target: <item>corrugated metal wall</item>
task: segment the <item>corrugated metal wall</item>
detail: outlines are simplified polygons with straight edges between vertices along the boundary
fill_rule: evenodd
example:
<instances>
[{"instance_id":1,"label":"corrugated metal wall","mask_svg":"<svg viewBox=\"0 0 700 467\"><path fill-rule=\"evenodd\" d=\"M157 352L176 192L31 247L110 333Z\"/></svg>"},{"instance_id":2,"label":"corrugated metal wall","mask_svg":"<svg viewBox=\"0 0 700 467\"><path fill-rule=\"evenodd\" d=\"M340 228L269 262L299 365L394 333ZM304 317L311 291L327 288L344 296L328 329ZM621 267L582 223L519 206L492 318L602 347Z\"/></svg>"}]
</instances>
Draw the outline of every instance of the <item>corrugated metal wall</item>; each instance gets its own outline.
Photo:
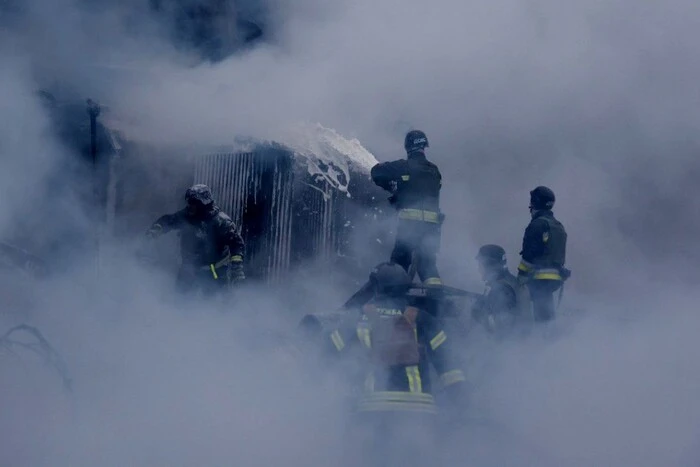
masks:
<instances>
[{"instance_id":1,"label":"corrugated metal wall","mask_svg":"<svg viewBox=\"0 0 700 467\"><path fill-rule=\"evenodd\" d=\"M369 180L363 181L362 174L357 174L360 182L354 186L362 196L351 198L331 185L324 178L310 175L304 162L296 159L290 151L274 148L264 148L258 151L247 153L223 153L200 156L195 159L194 183L204 183L210 186L219 205L239 226L246 243L246 266L249 277L263 280L269 283L277 283L284 280L288 272L315 265L325 275L331 275L335 272L332 266L343 265L357 256L353 250L357 245L355 240L358 230L371 231L372 216L366 213L372 210L364 192L374 187ZM376 255L367 254L373 262L378 259Z\"/></svg>"},{"instance_id":2,"label":"corrugated metal wall","mask_svg":"<svg viewBox=\"0 0 700 467\"><path fill-rule=\"evenodd\" d=\"M194 183L204 183L210 186L217 202L224 212L230 215L239 227L246 242L246 265L250 277L275 282L282 279L283 272L289 269L290 263L292 218L289 211L293 178L291 167L291 156L281 151L270 150L261 152L212 154L196 157Z\"/></svg>"}]
</instances>

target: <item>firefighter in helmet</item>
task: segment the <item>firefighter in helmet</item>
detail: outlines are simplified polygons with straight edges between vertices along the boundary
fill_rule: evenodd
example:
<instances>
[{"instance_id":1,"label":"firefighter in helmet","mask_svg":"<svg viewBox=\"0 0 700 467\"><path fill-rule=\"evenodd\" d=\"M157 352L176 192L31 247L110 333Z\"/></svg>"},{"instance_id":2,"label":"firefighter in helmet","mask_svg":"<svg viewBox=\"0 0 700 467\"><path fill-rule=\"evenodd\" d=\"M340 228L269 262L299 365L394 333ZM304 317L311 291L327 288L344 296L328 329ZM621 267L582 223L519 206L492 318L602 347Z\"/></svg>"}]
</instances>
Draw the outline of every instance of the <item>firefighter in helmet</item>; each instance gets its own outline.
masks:
<instances>
[{"instance_id":1,"label":"firefighter in helmet","mask_svg":"<svg viewBox=\"0 0 700 467\"><path fill-rule=\"evenodd\" d=\"M394 263L382 263L372 271L370 278L375 296L365 305L360 317L351 314L327 335L326 348L330 354L344 354L349 351L361 365L353 375L357 380L358 396L355 402L355 415L350 445L361 450L362 459L360 465L412 465L420 456L431 455L425 462L433 460L435 445L431 443L436 421L435 382L431 380L430 365L435 369L446 399L452 406L447 411L454 415L461 414L465 391L465 376L455 357L451 341L435 318L417 307L407 295L411 285L410 277L401 266Z\"/></svg>"},{"instance_id":2,"label":"firefighter in helmet","mask_svg":"<svg viewBox=\"0 0 700 467\"><path fill-rule=\"evenodd\" d=\"M522 244L521 261L518 267L518 278L521 283L526 283L532 300L534 320L538 322L554 320L555 310L553 294L563 286L563 282L569 277L570 271L564 267L566 258L567 233L563 225L554 216L552 210L555 203L555 196L553 191L545 186L538 186L530 192L530 206L531 220L525 231Z\"/></svg>"},{"instance_id":3,"label":"firefighter in helmet","mask_svg":"<svg viewBox=\"0 0 700 467\"><path fill-rule=\"evenodd\" d=\"M205 292L212 292L241 281L245 279L243 264L245 246L242 238L232 219L217 206L207 185L197 184L189 188L185 194L186 207L174 213L162 216L147 230L147 237L154 238L173 230L179 231L180 237L181 265L177 281L178 288L184 292L199 288Z\"/></svg>"},{"instance_id":4,"label":"firefighter in helmet","mask_svg":"<svg viewBox=\"0 0 700 467\"><path fill-rule=\"evenodd\" d=\"M518 323L530 318L530 302L525 288L518 281L516 277L508 270L505 250L499 245L489 244L481 247L476 257L482 278L486 285L486 290L482 297L474 305L472 309L472 318L481 324L490 332L500 334L509 330Z\"/></svg>"},{"instance_id":5,"label":"firefighter in helmet","mask_svg":"<svg viewBox=\"0 0 700 467\"><path fill-rule=\"evenodd\" d=\"M440 228L444 217L440 211L441 174L437 166L426 158L425 148L430 147L425 132L414 130L407 133L404 144L408 158L376 164L371 170L371 176L375 184L393 193L389 200L398 212L398 223L395 243L390 260L400 265L408 272L412 262L416 261L416 271L424 285L442 286L436 263L436 258L439 247L441 233Z\"/></svg>"}]
</instances>

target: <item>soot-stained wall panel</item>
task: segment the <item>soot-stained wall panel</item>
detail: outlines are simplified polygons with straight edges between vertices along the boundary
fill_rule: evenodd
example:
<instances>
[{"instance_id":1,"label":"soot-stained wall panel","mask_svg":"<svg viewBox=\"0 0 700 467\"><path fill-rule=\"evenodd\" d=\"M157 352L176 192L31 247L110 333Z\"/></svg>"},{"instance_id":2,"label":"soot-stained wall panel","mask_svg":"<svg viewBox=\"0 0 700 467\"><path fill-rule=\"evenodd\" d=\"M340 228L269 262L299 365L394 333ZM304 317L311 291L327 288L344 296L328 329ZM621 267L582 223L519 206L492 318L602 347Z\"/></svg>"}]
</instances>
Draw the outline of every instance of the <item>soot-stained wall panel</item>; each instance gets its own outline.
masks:
<instances>
[{"instance_id":1,"label":"soot-stained wall panel","mask_svg":"<svg viewBox=\"0 0 700 467\"><path fill-rule=\"evenodd\" d=\"M209 185L219 205L237 224L246 243L246 264L250 277L272 281L279 279L279 271L288 269L290 260L291 222L288 206L291 195L291 180L292 176L290 155L274 149L269 149L252 152L212 154L196 157L194 181Z\"/></svg>"},{"instance_id":2,"label":"soot-stained wall panel","mask_svg":"<svg viewBox=\"0 0 700 467\"><path fill-rule=\"evenodd\" d=\"M205 155L196 159L195 182L209 184L219 204L239 225L247 247L246 264L250 277L272 282L284 281L292 273L313 265L331 275L339 268L345 269L341 273L352 274L354 269L364 274L378 257L388 253L374 251L384 246L373 237L375 232L385 232L384 228L377 226L384 220L380 206L383 199L364 171L353 169L348 173L355 183L346 183L349 190L338 190L332 181L308 168L304 160L288 149L263 147L250 152ZM367 235L366 246L362 244L361 234ZM358 261L357 249L363 250L362 259Z\"/></svg>"}]
</instances>

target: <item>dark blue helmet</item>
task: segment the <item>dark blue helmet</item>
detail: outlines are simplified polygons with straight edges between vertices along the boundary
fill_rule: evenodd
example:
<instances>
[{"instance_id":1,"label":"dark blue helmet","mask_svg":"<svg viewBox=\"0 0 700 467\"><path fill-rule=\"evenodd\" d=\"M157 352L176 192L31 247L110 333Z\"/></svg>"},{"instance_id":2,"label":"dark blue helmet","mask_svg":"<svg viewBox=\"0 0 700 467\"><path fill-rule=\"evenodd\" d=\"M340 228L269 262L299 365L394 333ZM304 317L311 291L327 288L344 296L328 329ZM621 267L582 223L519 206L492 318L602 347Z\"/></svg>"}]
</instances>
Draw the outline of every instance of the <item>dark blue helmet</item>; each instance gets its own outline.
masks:
<instances>
[{"instance_id":1,"label":"dark blue helmet","mask_svg":"<svg viewBox=\"0 0 700 467\"><path fill-rule=\"evenodd\" d=\"M411 279L404 269L398 264L390 262L386 262L380 264L373 269L370 275L370 282L374 285L375 291L378 295L393 296L402 296L406 294L410 288L412 283Z\"/></svg>"},{"instance_id":2,"label":"dark blue helmet","mask_svg":"<svg viewBox=\"0 0 700 467\"><path fill-rule=\"evenodd\" d=\"M483 245L479 250L476 259L482 263L488 265L506 265L505 250L501 246L493 244L489 244L487 245Z\"/></svg>"},{"instance_id":3,"label":"dark blue helmet","mask_svg":"<svg viewBox=\"0 0 700 467\"><path fill-rule=\"evenodd\" d=\"M551 210L555 203L555 195L553 191L549 188L545 186L538 186L530 192L530 208L536 210Z\"/></svg>"},{"instance_id":4,"label":"dark blue helmet","mask_svg":"<svg viewBox=\"0 0 700 467\"><path fill-rule=\"evenodd\" d=\"M404 145L405 149L408 153L419 150L429 147L429 143L426 135L423 131L417 130L412 130L406 134Z\"/></svg>"}]
</instances>

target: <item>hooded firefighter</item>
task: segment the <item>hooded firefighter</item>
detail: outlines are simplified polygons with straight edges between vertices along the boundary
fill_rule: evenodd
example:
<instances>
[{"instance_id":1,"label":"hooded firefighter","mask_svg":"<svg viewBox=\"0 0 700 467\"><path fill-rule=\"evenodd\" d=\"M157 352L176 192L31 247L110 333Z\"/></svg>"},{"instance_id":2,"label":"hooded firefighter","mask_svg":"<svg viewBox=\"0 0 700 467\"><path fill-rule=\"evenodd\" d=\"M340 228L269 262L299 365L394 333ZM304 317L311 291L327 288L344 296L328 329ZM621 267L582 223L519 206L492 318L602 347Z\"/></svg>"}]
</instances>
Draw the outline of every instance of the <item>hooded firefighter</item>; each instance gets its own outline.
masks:
<instances>
[{"instance_id":1,"label":"hooded firefighter","mask_svg":"<svg viewBox=\"0 0 700 467\"><path fill-rule=\"evenodd\" d=\"M212 292L218 289L241 281L245 278L243 266L244 252L244 242L231 218L217 206L208 187L200 183L189 188L185 195L186 207L174 213L161 216L147 231L147 237L154 238L174 230L180 233L180 248L182 260L177 282L179 290L186 291L197 288Z\"/></svg>"}]
</instances>

